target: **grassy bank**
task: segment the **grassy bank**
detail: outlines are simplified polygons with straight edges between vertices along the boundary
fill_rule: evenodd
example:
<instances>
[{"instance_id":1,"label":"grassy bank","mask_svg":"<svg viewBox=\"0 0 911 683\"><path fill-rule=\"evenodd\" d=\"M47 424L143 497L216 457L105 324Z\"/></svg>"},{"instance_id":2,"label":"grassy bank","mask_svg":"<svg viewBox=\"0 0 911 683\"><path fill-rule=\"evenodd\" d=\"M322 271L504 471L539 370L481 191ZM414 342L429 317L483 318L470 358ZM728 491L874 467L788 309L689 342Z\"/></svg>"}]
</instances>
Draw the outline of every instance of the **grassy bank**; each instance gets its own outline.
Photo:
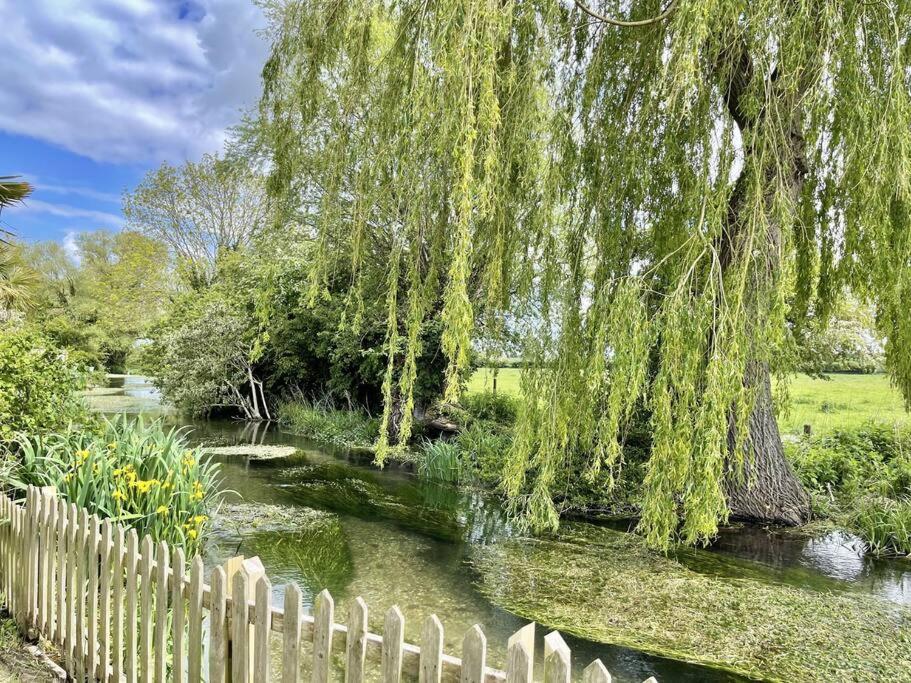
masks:
<instances>
[{"instance_id":1,"label":"grassy bank","mask_svg":"<svg viewBox=\"0 0 911 683\"><path fill-rule=\"evenodd\" d=\"M287 430L320 443L343 448L371 448L376 441L379 433L379 421L360 411L336 409L318 404L298 400L281 403L278 408L278 420L280 425Z\"/></svg>"},{"instance_id":2,"label":"grassy bank","mask_svg":"<svg viewBox=\"0 0 911 683\"><path fill-rule=\"evenodd\" d=\"M909 425L911 421L905 411L901 395L890 383L889 378L885 374L862 375L836 374L824 379L811 378L804 375L796 375L791 378L789 409L780 416L779 422L782 433L800 433L804 424L810 424L814 433L824 434L837 430L857 429L871 420L888 424ZM497 372L497 391L516 396L519 392L519 381L521 370L514 368L503 368ZM493 369L480 367L469 380L468 391L475 393L491 390L493 385Z\"/></svg>"}]
</instances>

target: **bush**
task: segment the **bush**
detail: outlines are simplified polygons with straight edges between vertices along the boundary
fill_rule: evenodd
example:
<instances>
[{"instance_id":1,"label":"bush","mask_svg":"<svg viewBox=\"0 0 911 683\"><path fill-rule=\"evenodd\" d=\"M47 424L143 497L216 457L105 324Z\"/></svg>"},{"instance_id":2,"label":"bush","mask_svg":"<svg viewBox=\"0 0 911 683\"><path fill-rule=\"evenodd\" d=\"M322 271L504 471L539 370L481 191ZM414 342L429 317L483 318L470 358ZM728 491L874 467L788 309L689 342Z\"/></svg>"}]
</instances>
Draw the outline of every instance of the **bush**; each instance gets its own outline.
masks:
<instances>
[{"instance_id":1,"label":"bush","mask_svg":"<svg viewBox=\"0 0 911 683\"><path fill-rule=\"evenodd\" d=\"M65 428L69 423L87 418L86 410L76 392L84 386L84 375L77 366L68 359L67 355L40 333L21 329L0 332L0 442L8 442L21 432L35 434Z\"/></svg>"},{"instance_id":2,"label":"bush","mask_svg":"<svg viewBox=\"0 0 911 683\"><path fill-rule=\"evenodd\" d=\"M518 414L519 403L516 398L503 393L485 392L481 392L464 395L461 400L461 406L471 419L492 421L502 425L514 425Z\"/></svg>"},{"instance_id":3,"label":"bush","mask_svg":"<svg viewBox=\"0 0 911 683\"><path fill-rule=\"evenodd\" d=\"M787 452L798 476L813 494L817 511L836 517L863 540L871 552L878 554L911 553L911 439L911 430L871 424L857 431L838 431L826 436L806 438L794 445L788 445Z\"/></svg>"},{"instance_id":4,"label":"bush","mask_svg":"<svg viewBox=\"0 0 911 683\"><path fill-rule=\"evenodd\" d=\"M197 550L210 511L219 496L217 465L201 462L201 450L188 448L183 430L165 431L160 422L148 424L121 416L113 420L104 420L99 430L93 431L72 430L45 436L23 437L18 443L21 462L15 476L23 485L54 486L66 500L100 515L130 525L141 535L149 534L155 539L186 548L189 555Z\"/></svg>"},{"instance_id":5,"label":"bush","mask_svg":"<svg viewBox=\"0 0 911 683\"><path fill-rule=\"evenodd\" d=\"M901 496L911 492L911 431L884 425L870 424L856 431L837 431L828 435L804 439L797 444L788 446L788 454L796 472L807 488L813 491L852 497L866 492L889 496Z\"/></svg>"},{"instance_id":6,"label":"bush","mask_svg":"<svg viewBox=\"0 0 911 683\"><path fill-rule=\"evenodd\" d=\"M508 434L492 431L489 424L475 422L461 432L456 439L460 450L463 469L470 467L479 479L486 484L495 485L500 482L506 457L512 445L512 437Z\"/></svg>"},{"instance_id":7,"label":"bush","mask_svg":"<svg viewBox=\"0 0 911 683\"><path fill-rule=\"evenodd\" d=\"M297 400L280 404L278 410L278 418L280 425L297 434L319 441L342 447L363 446L371 445L377 440L379 433L379 421L359 411L349 410L340 410L313 404L307 401Z\"/></svg>"}]
</instances>

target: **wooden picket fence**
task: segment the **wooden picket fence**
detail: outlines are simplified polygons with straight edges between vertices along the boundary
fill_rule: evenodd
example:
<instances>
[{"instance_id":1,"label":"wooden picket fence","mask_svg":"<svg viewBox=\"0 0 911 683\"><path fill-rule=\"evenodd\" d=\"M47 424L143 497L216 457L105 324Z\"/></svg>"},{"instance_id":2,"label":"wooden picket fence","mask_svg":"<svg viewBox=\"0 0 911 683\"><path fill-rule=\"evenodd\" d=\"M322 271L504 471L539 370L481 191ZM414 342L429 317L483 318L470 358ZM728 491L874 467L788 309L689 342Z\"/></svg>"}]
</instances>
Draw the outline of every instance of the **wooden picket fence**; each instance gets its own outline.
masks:
<instances>
[{"instance_id":1,"label":"wooden picket fence","mask_svg":"<svg viewBox=\"0 0 911 683\"><path fill-rule=\"evenodd\" d=\"M360 597L351 603L346 626L335 622L333 597L325 590L317 597L312 615L302 613L300 589L292 583L285 587L283 609L272 604L272 587L257 559L236 558L213 570L206 585L201 556L194 557L188 567L182 549L170 550L166 542L155 544L148 535L140 541L135 530L96 516L58 498L53 488L29 488L23 505L0 493L0 588L5 593L7 607L23 633L44 638L59 647L67 673L75 680L146 682L182 681L299 683L308 671L310 683L328 683L343 667L345 683L379 680L390 683L416 679L421 683L440 683L443 679L471 683L531 683L534 675L534 624L527 625L508 640L506 672L486 665L487 639L479 626L473 626L464 636L462 658L443 653L443 626L434 614L424 621L420 647L404 642L404 617L396 606L385 614L383 636L368 631L368 607ZM570 650L556 630L544 638L543 680L547 683L569 683L571 675ZM596 659L582 673L582 683L609 683L611 678L601 661Z\"/></svg>"}]
</instances>

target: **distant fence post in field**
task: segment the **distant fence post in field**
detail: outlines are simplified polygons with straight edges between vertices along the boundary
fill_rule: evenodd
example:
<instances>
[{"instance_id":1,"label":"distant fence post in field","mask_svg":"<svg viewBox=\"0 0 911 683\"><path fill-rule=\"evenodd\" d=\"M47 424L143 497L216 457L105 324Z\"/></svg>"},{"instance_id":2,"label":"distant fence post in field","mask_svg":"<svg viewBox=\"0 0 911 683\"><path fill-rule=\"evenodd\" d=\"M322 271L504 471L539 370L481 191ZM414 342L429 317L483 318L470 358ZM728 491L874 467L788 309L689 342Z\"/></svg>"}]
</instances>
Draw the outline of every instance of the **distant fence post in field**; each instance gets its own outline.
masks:
<instances>
[{"instance_id":1,"label":"distant fence post in field","mask_svg":"<svg viewBox=\"0 0 911 683\"><path fill-rule=\"evenodd\" d=\"M405 675L422 683L533 683L535 626L529 623L507 641L506 671L488 667L487 640L480 626L475 625L463 635L461 658L444 653L444 627L434 614L424 619L420 646L404 642L405 620L397 606L386 611L382 636L368 631L368 605L358 596L349 606L346 625L336 623L334 598L325 589L316 597L313 615L302 614L300 589L293 583L284 587L284 606L273 605L272 587L258 558L234 558L211 572L209 585L204 581L203 562L197 555L187 565L182 549L170 549L164 541L155 544L149 536L139 539L136 532L58 499L55 489L29 487L23 502L0 493L0 585L9 611L23 635L43 637L59 647L68 673L74 680L148 682L275 683L359 683L380 677L384 683L400 683ZM572 673L570 649L555 630L544 638L543 682L569 683ZM610 674L599 659L581 671L581 683L610 683Z\"/></svg>"}]
</instances>

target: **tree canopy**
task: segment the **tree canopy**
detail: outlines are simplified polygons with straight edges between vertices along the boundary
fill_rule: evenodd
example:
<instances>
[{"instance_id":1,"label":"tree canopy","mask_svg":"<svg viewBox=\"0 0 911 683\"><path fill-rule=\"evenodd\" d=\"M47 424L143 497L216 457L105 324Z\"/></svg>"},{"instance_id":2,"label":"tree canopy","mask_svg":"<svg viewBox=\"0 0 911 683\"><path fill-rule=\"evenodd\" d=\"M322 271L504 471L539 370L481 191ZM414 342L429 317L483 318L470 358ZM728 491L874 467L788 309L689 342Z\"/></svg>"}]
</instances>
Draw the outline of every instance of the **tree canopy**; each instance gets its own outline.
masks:
<instances>
[{"instance_id":1,"label":"tree canopy","mask_svg":"<svg viewBox=\"0 0 911 683\"><path fill-rule=\"evenodd\" d=\"M571 459L585 459L588 477L610 477L621 464L625 426L638 406L649 410L653 439L643 495L641 528L652 543L705 540L731 512L725 479L746 467L757 402L767 401L768 370L784 370L789 348L808 317L825 320L846 288L875 307L878 330L886 339L886 365L908 401L911 397L911 258L911 108L908 67L911 33L911 3L904 0L818 0L594 1L582 7L558 0L451 0L378 3L365 0L264 1L271 20L272 54L265 67L261 119L272 156L269 189L285 208L316 197L311 233L321 253L347 253L355 292L371 232L380 227L389 239L386 397L411 393L422 328L441 300L442 346L450 362L448 398L457 398L461 372L469 363L475 325L521 327L531 367L523 376L524 403L504 485L518 507L538 526L556 525L553 484L557 470ZM314 259L310 285L313 300L326 293L325 259ZM401 277L410 284L404 295L395 284Z\"/></svg>"}]
</instances>

